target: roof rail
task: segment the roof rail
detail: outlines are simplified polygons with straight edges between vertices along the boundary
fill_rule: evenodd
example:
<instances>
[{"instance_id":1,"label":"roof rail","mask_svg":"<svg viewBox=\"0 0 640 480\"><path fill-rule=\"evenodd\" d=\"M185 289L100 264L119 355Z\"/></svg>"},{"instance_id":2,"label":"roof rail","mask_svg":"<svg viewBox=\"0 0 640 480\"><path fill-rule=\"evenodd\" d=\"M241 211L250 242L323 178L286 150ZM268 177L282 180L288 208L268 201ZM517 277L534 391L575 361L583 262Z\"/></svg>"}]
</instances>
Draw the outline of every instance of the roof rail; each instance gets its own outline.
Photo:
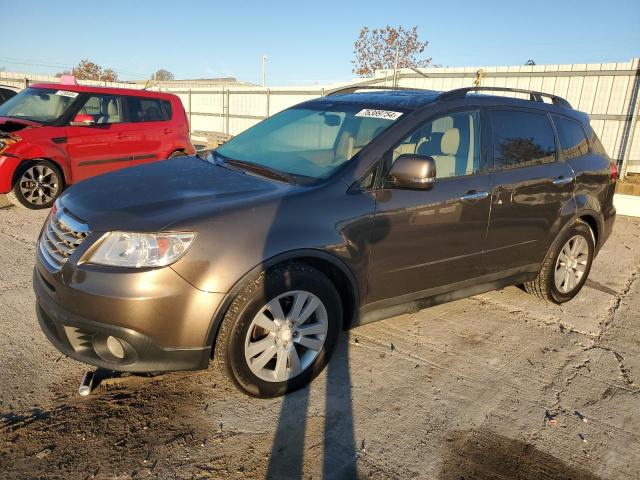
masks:
<instances>
[{"instance_id":1,"label":"roof rail","mask_svg":"<svg viewBox=\"0 0 640 480\"><path fill-rule=\"evenodd\" d=\"M339 94L345 94L354 93L359 90L392 90L390 91L399 90L422 90L417 88L397 87L389 87L377 85L361 85L357 86L351 86L339 88L328 93L326 96L329 96Z\"/></svg>"},{"instance_id":2,"label":"roof rail","mask_svg":"<svg viewBox=\"0 0 640 480\"><path fill-rule=\"evenodd\" d=\"M448 100L464 98L468 92L483 91L496 91L518 93L529 94L531 101L543 102L542 97L547 97L551 99L554 105L561 106L567 108L572 108L568 101L561 97L555 95L542 92L514 88L502 87L466 87L444 92L437 99Z\"/></svg>"}]
</instances>

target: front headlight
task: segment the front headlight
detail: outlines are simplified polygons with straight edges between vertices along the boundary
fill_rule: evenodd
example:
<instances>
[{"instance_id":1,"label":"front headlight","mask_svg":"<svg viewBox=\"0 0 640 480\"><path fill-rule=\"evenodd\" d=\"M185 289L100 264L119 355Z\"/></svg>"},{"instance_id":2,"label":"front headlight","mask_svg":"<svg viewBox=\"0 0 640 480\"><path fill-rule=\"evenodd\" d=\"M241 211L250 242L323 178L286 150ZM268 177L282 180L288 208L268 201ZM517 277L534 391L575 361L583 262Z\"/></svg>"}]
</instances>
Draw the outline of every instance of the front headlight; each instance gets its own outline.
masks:
<instances>
[{"instance_id":1,"label":"front headlight","mask_svg":"<svg viewBox=\"0 0 640 480\"><path fill-rule=\"evenodd\" d=\"M169 265L177 261L187 252L195 237L195 233L145 233L119 232L107 233L101 240L98 246L85 262L109 266L138 268L149 267L160 267Z\"/></svg>"},{"instance_id":2,"label":"front headlight","mask_svg":"<svg viewBox=\"0 0 640 480\"><path fill-rule=\"evenodd\" d=\"M9 146L17 142L17 140L13 138L10 138L6 137L8 138L1 138L0 141L0 153L4 150Z\"/></svg>"}]
</instances>

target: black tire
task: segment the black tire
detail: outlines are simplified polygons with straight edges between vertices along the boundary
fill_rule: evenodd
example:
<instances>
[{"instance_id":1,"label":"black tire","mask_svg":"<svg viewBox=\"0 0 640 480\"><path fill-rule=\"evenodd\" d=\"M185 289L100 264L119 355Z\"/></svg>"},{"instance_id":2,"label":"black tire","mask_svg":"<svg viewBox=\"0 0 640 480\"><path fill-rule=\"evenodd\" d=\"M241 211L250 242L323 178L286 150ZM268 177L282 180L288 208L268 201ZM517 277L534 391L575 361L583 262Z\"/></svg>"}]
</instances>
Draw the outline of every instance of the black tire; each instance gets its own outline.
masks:
<instances>
[{"instance_id":1,"label":"black tire","mask_svg":"<svg viewBox=\"0 0 640 480\"><path fill-rule=\"evenodd\" d=\"M51 208L64 189L64 177L59 167L55 164L47 160L36 160L21 163L16 173L14 184L11 191L6 195L7 199L14 205L21 208L33 209L34 210ZM50 200L43 203L35 203L34 197L26 197L21 186L21 182L25 180L22 176L33 167L47 167L51 172L52 177L48 176L47 181L57 184L57 190Z\"/></svg>"},{"instance_id":2,"label":"black tire","mask_svg":"<svg viewBox=\"0 0 640 480\"><path fill-rule=\"evenodd\" d=\"M334 286L324 274L314 268L302 263L292 262L269 269L261 273L239 292L231 304L221 324L214 346L214 358L218 368L225 377L238 388L249 395L261 398L269 398L279 396L296 390L305 386L324 369L334 349L342 323L342 307L340 298ZM297 376L282 382L265 381L253 374L245 358L244 343L253 319L263 306L277 296L293 290L305 290L317 296L325 307L328 319L328 327L325 342L314 361Z\"/></svg>"},{"instance_id":3,"label":"black tire","mask_svg":"<svg viewBox=\"0 0 640 480\"><path fill-rule=\"evenodd\" d=\"M180 157L187 156L187 154L182 151L178 150L176 150L169 155L168 159L172 159Z\"/></svg>"},{"instance_id":4,"label":"black tire","mask_svg":"<svg viewBox=\"0 0 640 480\"><path fill-rule=\"evenodd\" d=\"M578 294L588 277L594 256L595 249L595 245L593 233L588 225L582 221L578 219L568 228L562 231L556 239L548 252L538 276L532 281L524 283L524 289L529 293L534 295L543 300L558 304L566 302L570 300ZM585 267L584 273L573 289L567 292L563 292L559 290L554 279L555 271L560 253L567 242L576 235L580 236L586 241L588 249L587 261Z\"/></svg>"}]
</instances>

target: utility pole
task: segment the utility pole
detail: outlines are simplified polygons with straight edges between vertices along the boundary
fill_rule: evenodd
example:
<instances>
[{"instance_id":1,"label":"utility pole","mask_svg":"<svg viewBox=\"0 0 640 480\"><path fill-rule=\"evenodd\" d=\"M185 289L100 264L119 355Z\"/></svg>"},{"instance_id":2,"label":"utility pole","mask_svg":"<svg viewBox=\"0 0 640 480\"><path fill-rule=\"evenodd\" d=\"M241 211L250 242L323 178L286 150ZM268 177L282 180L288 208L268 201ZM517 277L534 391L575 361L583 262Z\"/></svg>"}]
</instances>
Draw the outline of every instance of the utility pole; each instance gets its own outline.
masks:
<instances>
[{"instance_id":1,"label":"utility pole","mask_svg":"<svg viewBox=\"0 0 640 480\"><path fill-rule=\"evenodd\" d=\"M268 60L268 59L267 55L263 55L262 58L262 86L265 87L266 87L266 64Z\"/></svg>"},{"instance_id":2,"label":"utility pole","mask_svg":"<svg viewBox=\"0 0 640 480\"><path fill-rule=\"evenodd\" d=\"M398 43L396 47L396 54L394 70L393 89L396 89L397 87L398 78L397 73L399 61L399 54L400 44Z\"/></svg>"}]
</instances>

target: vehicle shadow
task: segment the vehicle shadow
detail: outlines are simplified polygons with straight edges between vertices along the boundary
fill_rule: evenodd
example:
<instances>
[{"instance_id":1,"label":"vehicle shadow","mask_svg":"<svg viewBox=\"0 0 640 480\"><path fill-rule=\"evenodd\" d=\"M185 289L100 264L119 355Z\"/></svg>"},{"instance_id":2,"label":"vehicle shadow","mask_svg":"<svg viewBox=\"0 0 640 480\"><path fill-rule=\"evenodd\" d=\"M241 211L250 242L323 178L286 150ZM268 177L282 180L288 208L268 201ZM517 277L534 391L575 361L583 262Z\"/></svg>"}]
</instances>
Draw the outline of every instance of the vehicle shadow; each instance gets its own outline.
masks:
<instances>
[{"instance_id":1,"label":"vehicle shadow","mask_svg":"<svg viewBox=\"0 0 640 480\"><path fill-rule=\"evenodd\" d=\"M349 332L343 332L327 367L323 451L323 479L350 479L357 478L356 449L351 394L351 383L349 363ZM285 396L282 402L279 418L267 471L266 479L298 479L303 477L306 427L309 403L310 388L308 386L303 389Z\"/></svg>"}]
</instances>

